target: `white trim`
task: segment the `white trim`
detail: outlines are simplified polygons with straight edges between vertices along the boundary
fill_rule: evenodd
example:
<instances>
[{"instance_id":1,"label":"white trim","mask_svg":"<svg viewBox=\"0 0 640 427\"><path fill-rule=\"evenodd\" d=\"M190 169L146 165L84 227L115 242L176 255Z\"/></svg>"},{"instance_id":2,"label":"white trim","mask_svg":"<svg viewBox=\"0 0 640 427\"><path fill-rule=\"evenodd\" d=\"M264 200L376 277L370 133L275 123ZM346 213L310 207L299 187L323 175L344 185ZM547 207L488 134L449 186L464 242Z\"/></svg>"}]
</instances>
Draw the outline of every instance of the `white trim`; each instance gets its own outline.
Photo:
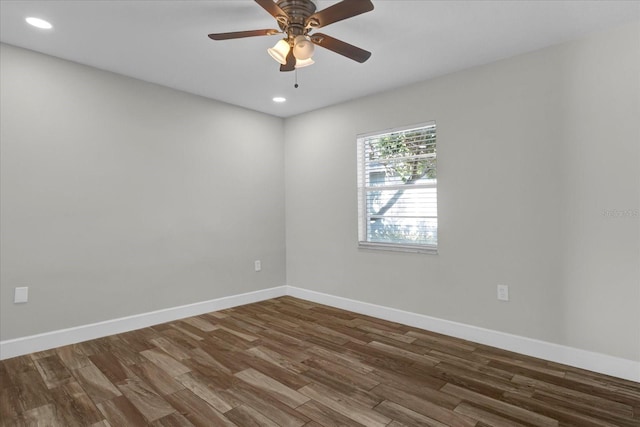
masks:
<instances>
[{"instance_id":1,"label":"white trim","mask_svg":"<svg viewBox=\"0 0 640 427\"><path fill-rule=\"evenodd\" d=\"M388 243L384 243L364 241L358 241L358 248L365 250L386 251L405 252L410 253L429 254L438 255L438 250L437 245L407 245Z\"/></svg>"},{"instance_id":2,"label":"white trim","mask_svg":"<svg viewBox=\"0 0 640 427\"><path fill-rule=\"evenodd\" d=\"M80 342L134 330L189 317L279 297L286 295L286 286L272 288L185 305L94 323L10 340L0 341L0 360Z\"/></svg>"},{"instance_id":3,"label":"white trim","mask_svg":"<svg viewBox=\"0 0 640 427\"><path fill-rule=\"evenodd\" d=\"M295 287L287 286L287 295L330 306L439 333L531 356L633 381L640 382L640 362L543 341L437 318L331 295Z\"/></svg>"},{"instance_id":4,"label":"white trim","mask_svg":"<svg viewBox=\"0 0 640 427\"><path fill-rule=\"evenodd\" d=\"M402 126L364 133L358 134L357 139L365 138L377 135L386 135L405 131L409 132L416 129L430 127L435 127L437 121L433 120L417 124L413 124Z\"/></svg>"},{"instance_id":5,"label":"white trim","mask_svg":"<svg viewBox=\"0 0 640 427\"><path fill-rule=\"evenodd\" d=\"M442 319L304 289L290 286L280 286L272 288L186 305L45 333L10 340L0 341L0 360L129 331L180 319L279 297L286 295L399 323L539 358L638 382L640 382L640 362L538 340Z\"/></svg>"}]
</instances>

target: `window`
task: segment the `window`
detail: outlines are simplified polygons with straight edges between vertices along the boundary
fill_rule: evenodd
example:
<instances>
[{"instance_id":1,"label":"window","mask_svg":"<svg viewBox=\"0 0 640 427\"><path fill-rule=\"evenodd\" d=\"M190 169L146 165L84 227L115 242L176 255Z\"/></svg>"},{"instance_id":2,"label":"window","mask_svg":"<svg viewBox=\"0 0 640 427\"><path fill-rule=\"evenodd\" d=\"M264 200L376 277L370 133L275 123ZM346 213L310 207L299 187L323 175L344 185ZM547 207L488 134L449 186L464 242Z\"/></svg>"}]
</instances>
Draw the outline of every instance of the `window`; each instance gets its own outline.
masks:
<instances>
[{"instance_id":1,"label":"window","mask_svg":"<svg viewBox=\"0 0 640 427\"><path fill-rule=\"evenodd\" d=\"M436 165L436 126L434 121L425 124L358 136L358 201L359 223L359 246L368 248L435 253L437 249L437 188Z\"/></svg>"}]
</instances>

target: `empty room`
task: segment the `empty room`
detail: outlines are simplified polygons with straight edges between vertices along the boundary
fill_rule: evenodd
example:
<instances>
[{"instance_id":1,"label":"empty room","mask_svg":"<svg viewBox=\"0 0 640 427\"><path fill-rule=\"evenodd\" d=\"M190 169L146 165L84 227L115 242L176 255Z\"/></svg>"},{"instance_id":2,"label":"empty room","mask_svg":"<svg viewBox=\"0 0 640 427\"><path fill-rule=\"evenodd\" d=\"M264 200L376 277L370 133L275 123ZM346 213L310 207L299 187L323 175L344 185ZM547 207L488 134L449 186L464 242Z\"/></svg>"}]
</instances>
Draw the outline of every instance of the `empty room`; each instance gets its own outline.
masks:
<instances>
[{"instance_id":1,"label":"empty room","mask_svg":"<svg viewBox=\"0 0 640 427\"><path fill-rule=\"evenodd\" d=\"M458 427L517 426L640 427L640 1L168 0L0 0L0 426L240 426L449 426Z\"/></svg>"}]
</instances>

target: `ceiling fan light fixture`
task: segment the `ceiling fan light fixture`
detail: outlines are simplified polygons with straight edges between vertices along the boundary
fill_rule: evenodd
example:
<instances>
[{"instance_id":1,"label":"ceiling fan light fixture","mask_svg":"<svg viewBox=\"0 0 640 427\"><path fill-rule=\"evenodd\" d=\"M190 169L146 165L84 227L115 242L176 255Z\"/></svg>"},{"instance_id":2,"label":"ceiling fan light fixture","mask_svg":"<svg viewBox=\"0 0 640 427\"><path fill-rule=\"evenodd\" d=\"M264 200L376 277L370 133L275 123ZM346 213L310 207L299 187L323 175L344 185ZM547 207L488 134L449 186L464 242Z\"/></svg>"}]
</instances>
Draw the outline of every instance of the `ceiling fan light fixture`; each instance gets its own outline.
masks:
<instances>
[{"instance_id":1,"label":"ceiling fan light fixture","mask_svg":"<svg viewBox=\"0 0 640 427\"><path fill-rule=\"evenodd\" d=\"M278 41L274 47L267 49L268 52L271 57L278 62L283 65L285 65L287 61L287 56L289 52L290 48L289 44L286 39L283 39Z\"/></svg>"},{"instance_id":2,"label":"ceiling fan light fixture","mask_svg":"<svg viewBox=\"0 0 640 427\"><path fill-rule=\"evenodd\" d=\"M295 69L309 66L314 64L315 62L313 59L309 58L304 60L298 59L296 59Z\"/></svg>"},{"instance_id":3,"label":"ceiling fan light fixture","mask_svg":"<svg viewBox=\"0 0 640 427\"><path fill-rule=\"evenodd\" d=\"M309 59L313 56L315 48L313 43L304 35L300 35L295 38L294 48L293 52L296 59L301 60L305 60Z\"/></svg>"}]
</instances>

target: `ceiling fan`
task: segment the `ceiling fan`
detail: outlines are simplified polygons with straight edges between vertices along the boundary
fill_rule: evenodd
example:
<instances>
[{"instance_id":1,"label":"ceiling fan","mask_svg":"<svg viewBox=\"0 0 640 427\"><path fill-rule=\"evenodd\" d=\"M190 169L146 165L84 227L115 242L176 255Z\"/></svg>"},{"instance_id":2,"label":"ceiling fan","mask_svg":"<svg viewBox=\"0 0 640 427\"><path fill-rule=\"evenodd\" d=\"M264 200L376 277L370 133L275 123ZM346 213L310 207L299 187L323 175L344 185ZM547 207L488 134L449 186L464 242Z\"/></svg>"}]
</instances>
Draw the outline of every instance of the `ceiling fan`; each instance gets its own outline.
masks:
<instances>
[{"instance_id":1,"label":"ceiling fan","mask_svg":"<svg viewBox=\"0 0 640 427\"><path fill-rule=\"evenodd\" d=\"M280 71L289 71L313 64L314 45L320 46L358 62L362 63L369 59L372 53L322 33L310 34L313 30L324 27L333 23L371 11L375 8L370 0L344 0L316 13L316 0L254 0L259 5L274 17L277 21L279 29L267 29L209 34L208 37L214 40L224 40L249 37L284 34L284 38L268 51L271 56L281 64Z\"/></svg>"}]
</instances>

